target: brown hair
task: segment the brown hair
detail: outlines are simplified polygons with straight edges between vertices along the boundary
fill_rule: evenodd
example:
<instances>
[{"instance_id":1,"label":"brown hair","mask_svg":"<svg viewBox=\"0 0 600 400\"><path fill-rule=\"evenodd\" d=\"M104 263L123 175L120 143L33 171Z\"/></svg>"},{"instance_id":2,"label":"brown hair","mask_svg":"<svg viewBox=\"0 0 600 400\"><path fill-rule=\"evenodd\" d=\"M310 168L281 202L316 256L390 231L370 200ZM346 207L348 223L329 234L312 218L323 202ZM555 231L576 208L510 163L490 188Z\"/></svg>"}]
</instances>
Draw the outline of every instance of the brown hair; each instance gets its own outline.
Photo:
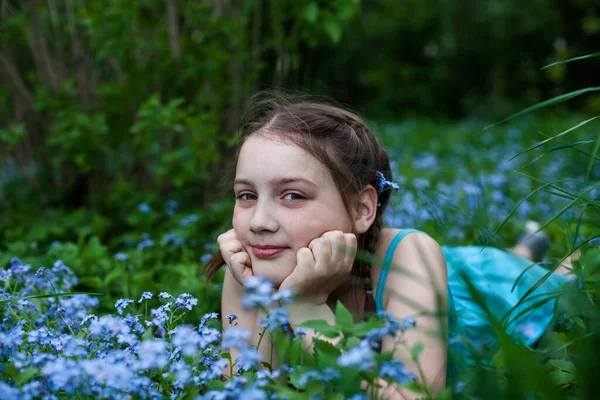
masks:
<instances>
[{"instance_id":1,"label":"brown hair","mask_svg":"<svg viewBox=\"0 0 600 400\"><path fill-rule=\"evenodd\" d=\"M294 102L282 100L278 98L257 101L252 108L251 116L243 126L235 158L235 166L241 148L247 138L254 134L262 134L275 135L300 147L315 157L329 169L345 203L346 209L350 210L351 199L363 188L370 184L377 188L377 171L381 172L387 180L393 180L387 152L382 148L377 139L357 115L340 107L314 102ZM383 221L383 214L390 199L390 190L385 190L378 195L379 206L372 226L364 233L357 236L358 249L369 254L374 254ZM207 280L225 264L221 254L218 250L205 266L205 275ZM365 283L369 278L369 262L356 260L351 274Z\"/></svg>"}]
</instances>

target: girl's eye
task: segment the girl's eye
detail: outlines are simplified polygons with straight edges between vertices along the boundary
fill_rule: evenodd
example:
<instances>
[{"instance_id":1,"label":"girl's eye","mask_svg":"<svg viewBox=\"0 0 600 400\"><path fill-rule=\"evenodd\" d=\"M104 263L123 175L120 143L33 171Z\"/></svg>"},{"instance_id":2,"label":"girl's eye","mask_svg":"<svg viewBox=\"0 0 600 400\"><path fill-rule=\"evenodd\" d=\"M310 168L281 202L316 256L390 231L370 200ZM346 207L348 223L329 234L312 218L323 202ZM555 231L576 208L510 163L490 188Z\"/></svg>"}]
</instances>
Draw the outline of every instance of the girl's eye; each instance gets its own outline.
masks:
<instances>
[{"instance_id":1,"label":"girl's eye","mask_svg":"<svg viewBox=\"0 0 600 400\"><path fill-rule=\"evenodd\" d=\"M297 193L287 193L284 197L285 200L290 200L294 201L303 200L305 199L305 197Z\"/></svg>"},{"instance_id":2,"label":"girl's eye","mask_svg":"<svg viewBox=\"0 0 600 400\"><path fill-rule=\"evenodd\" d=\"M237 196L238 201L239 200L247 201L251 200L255 200L256 198L256 196L250 193L242 193Z\"/></svg>"}]
</instances>

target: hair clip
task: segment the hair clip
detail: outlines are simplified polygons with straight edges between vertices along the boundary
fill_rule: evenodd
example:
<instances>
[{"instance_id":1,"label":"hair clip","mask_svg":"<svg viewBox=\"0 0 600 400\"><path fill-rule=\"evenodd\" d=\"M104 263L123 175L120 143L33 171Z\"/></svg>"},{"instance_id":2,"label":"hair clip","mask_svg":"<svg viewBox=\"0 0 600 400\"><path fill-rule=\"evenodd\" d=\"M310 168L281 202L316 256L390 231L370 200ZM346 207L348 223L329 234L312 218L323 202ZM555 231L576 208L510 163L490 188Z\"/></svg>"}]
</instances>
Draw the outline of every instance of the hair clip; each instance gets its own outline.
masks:
<instances>
[{"instance_id":1,"label":"hair clip","mask_svg":"<svg viewBox=\"0 0 600 400\"><path fill-rule=\"evenodd\" d=\"M378 171L376 171L377 176L376 189L378 194L379 194L388 189L390 189L397 192L399 189L399 185L396 183L392 181L388 181L382 173Z\"/></svg>"}]
</instances>

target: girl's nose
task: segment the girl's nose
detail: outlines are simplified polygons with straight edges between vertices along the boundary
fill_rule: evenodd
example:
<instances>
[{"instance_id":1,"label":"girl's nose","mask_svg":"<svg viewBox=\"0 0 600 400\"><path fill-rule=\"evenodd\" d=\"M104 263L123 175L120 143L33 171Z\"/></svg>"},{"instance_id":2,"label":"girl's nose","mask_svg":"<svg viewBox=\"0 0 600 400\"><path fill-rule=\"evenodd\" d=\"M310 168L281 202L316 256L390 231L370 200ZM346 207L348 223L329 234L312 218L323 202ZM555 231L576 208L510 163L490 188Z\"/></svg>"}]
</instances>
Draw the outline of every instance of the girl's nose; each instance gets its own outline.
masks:
<instances>
[{"instance_id":1,"label":"girl's nose","mask_svg":"<svg viewBox=\"0 0 600 400\"><path fill-rule=\"evenodd\" d=\"M275 232L278 228L278 224L276 219L273 214L272 209L265 201L262 202L259 200L254 207L250 222L250 230L254 232L268 231Z\"/></svg>"}]
</instances>

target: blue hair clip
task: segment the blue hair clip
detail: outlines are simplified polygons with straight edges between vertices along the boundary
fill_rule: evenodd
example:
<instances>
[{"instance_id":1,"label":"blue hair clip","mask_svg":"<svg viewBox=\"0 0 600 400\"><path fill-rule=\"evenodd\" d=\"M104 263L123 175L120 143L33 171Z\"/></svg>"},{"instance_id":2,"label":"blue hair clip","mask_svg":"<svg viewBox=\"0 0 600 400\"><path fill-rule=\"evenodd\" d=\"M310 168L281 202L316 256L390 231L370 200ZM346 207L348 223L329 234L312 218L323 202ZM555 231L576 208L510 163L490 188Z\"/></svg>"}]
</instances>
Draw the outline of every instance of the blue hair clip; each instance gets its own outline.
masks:
<instances>
[{"instance_id":1,"label":"blue hair clip","mask_svg":"<svg viewBox=\"0 0 600 400\"><path fill-rule=\"evenodd\" d=\"M381 172L378 171L376 172L377 176L376 189L378 194L379 194L388 189L390 189L397 192L399 190L399 186L397 183L390 181L389 182Z\"/></svg>"}]
</instances>

